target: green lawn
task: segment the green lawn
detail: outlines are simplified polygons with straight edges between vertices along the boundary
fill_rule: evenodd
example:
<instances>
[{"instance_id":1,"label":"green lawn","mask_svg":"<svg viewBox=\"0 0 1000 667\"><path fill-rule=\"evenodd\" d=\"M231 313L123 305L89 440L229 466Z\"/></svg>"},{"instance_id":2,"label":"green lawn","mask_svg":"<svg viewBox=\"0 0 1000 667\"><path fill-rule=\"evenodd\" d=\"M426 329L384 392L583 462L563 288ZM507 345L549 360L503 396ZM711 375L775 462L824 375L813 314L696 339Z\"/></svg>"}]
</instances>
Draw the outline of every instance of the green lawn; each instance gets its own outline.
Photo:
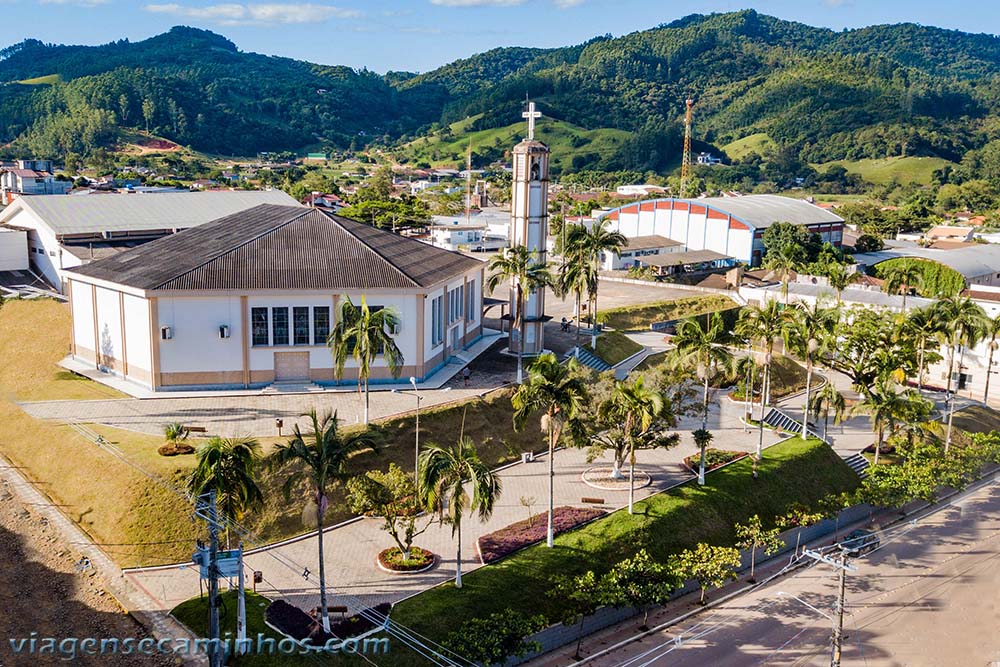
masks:
<instances>
[{"instance_id":1,"label":"green lawn","mask_svg":"<svg viewBox=\"0 0 1000 667\"><path fill-rule=\"evenodd\" d=\"M738 305L725 295L715 294L706 294L668 301L632 306L627 306L602 310L598 314L597 320L618 331L648 330L651 323L680 319L734 308Z\"/></svg>"},{"instance_id":2,"label":"green lawn","mask_svg":"<svg viewBox=\"0 0 1000 667\"><path fill-rule=\"evenodd\" d=\"M878 185L890 183L894 181L903 184L931 185L933 171L955 164L942 158L932 157L894 157L881 159L864 159L851 161L845 160L813 165L820 172L824 171L831 166L842 166L847 169L848 173L858 174L866 181Z\"/></svg>"},{"instance_id":3,"label":"green lawn","mask_svg":"<svg viewBox=\"0 0 1000 667\"><path fill-rule=\"evenodd\" d=\"M553 577L560 574L578 574L590 569L603 574L615 563L645 547L657 561L701 541L727 546L734 542L734 525L758 513L768 526L794 502L813 504L828 494L851 490L859 484L856 476L829 447L815 440L791 439L765 450L758 481L751 478L752 461L749 457L711 474L704 488L692 482L637 503L635 516L621 511L556 538L556 548L535 545L493 565L466 574L461 591L448 582L400 603L393 612L393 619L438 641L465 619L485 616L508 608L557 620L562 602L547 595ZM398 661L397 665L421 664Z\"/></svg>"},{"instance_id":4,"label":"green lawn","mask_svg":"<svg viewBox=\"0 0 1000 667\"><path fill-rule=\"evenodd\" d=\"M585 345L585 349L590 350L607 363L613 366L630 357L641 350L642 346L618 331L612 331L598 335L596 352L589 344Z\"/></svg>"},{"instance_id":5,"label":"green lawn","mask_svg":"<svg viewBox=\"0 0 1000 667\"><path fill-rule=\"evenodd\" d=\"M60 74L51 74L49 75L43 76L17 81L17 83L24 85L29 85L33 86L38 85L52 85L62 81Z\"/></svg>"},{"instance_id":6,"label":"green lawn","mask_svg":"<svg viewBox=\"0 0 1000 667\"><path fill-rule=\"evenodd\" d=\"M734 141L722 146L722 149L730 159L735 160L741 159L753 153L763 156L771 149L775 147L774 143L766 133L755 133Z\"/></svg>"}]
</instances>

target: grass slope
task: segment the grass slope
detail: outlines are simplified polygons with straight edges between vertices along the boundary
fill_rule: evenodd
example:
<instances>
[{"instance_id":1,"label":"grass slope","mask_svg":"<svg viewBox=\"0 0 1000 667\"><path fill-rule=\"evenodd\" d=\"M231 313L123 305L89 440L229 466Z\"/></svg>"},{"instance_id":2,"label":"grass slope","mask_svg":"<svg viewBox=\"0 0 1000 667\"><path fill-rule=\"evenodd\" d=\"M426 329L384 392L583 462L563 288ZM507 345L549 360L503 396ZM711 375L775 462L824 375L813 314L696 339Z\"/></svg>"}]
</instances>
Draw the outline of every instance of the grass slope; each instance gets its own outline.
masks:
<instances>
[{"instance_id":1,"label":"grass slope","mask_svg":"<svg viewBox=\"0 0 1000 667\"><path fill-rule=\"evenodd\" d=\"M60 74L51 74L49 75L41 76L17 81L16 83L23 85L35 86L40 85L53 85L62 81Z\"/></svg>"},{"instance_id":2,"label":"grass slope","mask_svg":"<svg viewBox=\"0 0 1000 667\"><path fill-rule=\"evenodd\" d=\"M403 146L396 157L406 159L412 164L426 162L436 167L454 167L460 164L464 167L470 142L474 151L496 148L506 151L525 131L523 123L515 123L508 126L470 132L469 127L479 116L474 116L449 125L449 134L444 138L439 134L415 140ZM565 171L570 167L574 156L592 153L602 154L611 153L631 134L626 131L608 128L588 130L570 123L548 118L544 118L537 123L536 137L547 144L551 150L553 171Z\"/></svg>"},{"instance_id":3,"label":"grass slope","mask_svg":"<svg viewBox=\"0 0 1000 667\"><path fill-rule=\"evenodd\" d=\"M842 166L850 173L859 175L866 181L878 185L894 182L905 184L930 185L934 171L954 164L942 158L932 157L895 157L882 159L864 159L852 161L847 160L831 162L814 166L821 172L832 166Z\"/></svg>"},{"instance_id":4,"label":"grass slope","mask_svg":"<svg viewBox=\"0 0 1000 667\"><path fill-rule=\"evenodd\" d=\"M647 330L651 323L675 320L735 308L736 304L728 296L716 294L707 294L677 299L677 300L602 310L598 313L598 321L603 323L614 329L623 331L636 330Z\"/></svg>"},{"instance_id":5,"label":"grass slope","mask_svg":"<svg viewBox=\"0 0 1000 667\"><path fill-rule=\"evenodd\" d=\"M775 148L776 145L766 133L755 133L729 143L723 146L722 148L730 159L735 160L743 159L751 153L755 153L762 156L767 154L771 149Z\"/></svg>"},{"instance_id":6,"label":"grass slope","mask_svg":"<svg viewBox=\"0 0 1000 667\"><path fill-rule=\"evenodd\" d=\"M596 352L589 344L585 345L585 349L590 350L607 363L613 366L630 357L641 350L642 346L629 338L624 334L617 331L602 333L597 340Z\"/></svg>"},{"instance_id":7,"label":"grass slope","mask_svg":"<svg viewBox=\"0 0 1000 667\"><path fill-rule=\"evenodd\" d=\"M497 563L465 575L461 591L449 582L400 603L393 612L394 619L438 641L463 621L509 608L557 620L562 602L547 595L553 577L562 574L574 575L590 570L603 574L615 563L645 547L657 561L701 541L727 546L734 542L734 525L758 513L768 526L794 502L812 504L828 494L854 489L859 484L856 476L829 447L815 440L792 439L765 450L758 481L751 478L752 461L749 457L709 475L706 487L689 483L637 503L635 516L621 511L557 538L553 550L538 544ZM401 659L397 665L412 664Z\"/></svg>"}]
</instances>

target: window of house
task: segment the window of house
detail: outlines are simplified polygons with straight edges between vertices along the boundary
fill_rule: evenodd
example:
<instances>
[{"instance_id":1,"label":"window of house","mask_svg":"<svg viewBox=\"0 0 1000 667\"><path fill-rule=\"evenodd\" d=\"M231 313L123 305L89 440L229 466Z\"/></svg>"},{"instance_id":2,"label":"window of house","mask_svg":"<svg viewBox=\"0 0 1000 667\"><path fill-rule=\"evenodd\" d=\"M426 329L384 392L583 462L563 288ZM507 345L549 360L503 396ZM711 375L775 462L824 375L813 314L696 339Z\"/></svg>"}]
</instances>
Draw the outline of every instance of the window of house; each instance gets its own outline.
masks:
<instances>
[{"instance_id":1,"label":"window of house","mask_svg":"<svg viewBox=\"0 0 1000 667\"><path fill-rule=\"evenodd\" d=\"M443 296L439 296L432 299L432 315L431 338L432 346L437 346L442 342L444 337L443 314Z\"/></svg>"},{"instance_id":2,"label":"window of house","mask_svg":"<svg viewBox=\"0 0 1000 667\"><path fill-rule=\"evenodd\" d=\"M252 346L267 346L269 343L268 308L251 308L252 337Z\"/></svg>"},{"instance_id":3,"label":"window of house","mask_svg":"<svg viewBox=\"0 0 1000 667\"><path fill-rule=\"evenodd\" d=\"M289 345L289 332L288 307L277 307L272 309L272 345Z\"/></svg>"},{"instance_id":4,"label":"window of house","mask_svg":"<svg viewBox=\"0 0 1000 667\"><path fill-rule=\"evenodd\" d=\"M325 345L330 333L330 307L313 307L313 345Z\"/></svg>"},{"instance_id":5,"label":"window of house","mask_svg":"<svg viewBox=\"0 0 1000 667\"><path fill-rule=\"evenodd\" d=\"M452 323L461 318L464 304L464 286L460 286L449 291L449 316L448 323Z\"/></svg>"},{"instance_id":6,"label":"window of house","mask_svg":"<svg viewBox=\"0 0 1000 667\"><path fill-rule=\"evenodd\" d=\"M474 321L476 318L476 298L475 281L471 281L468 285L466 300L466 310L465 317L467 321Z\"/></svg>"},{"instance_id":7,"label":"window of house","mask_svg":"<svg viewBox=\"0 0 1000 667\"><path fill-rule=\"evenodd\" d=\"M297 306L293 308L293 343L296 345L310 345L310 328L309 307L305 306Z\"/></svg>"}]
</instances>

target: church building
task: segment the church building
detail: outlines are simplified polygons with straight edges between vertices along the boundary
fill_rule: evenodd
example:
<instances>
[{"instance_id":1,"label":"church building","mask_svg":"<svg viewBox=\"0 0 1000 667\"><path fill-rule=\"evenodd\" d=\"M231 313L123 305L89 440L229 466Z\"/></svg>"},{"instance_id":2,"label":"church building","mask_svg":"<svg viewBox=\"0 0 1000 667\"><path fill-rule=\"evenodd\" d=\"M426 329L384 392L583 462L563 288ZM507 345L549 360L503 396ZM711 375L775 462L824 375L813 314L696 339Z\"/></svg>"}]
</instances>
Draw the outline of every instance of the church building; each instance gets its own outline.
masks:
<instances>
[{"instance_id":1,"label":"church building","mask_svg":"<svg viewBox=\"0 0 1000 667\"><path fill-rule=\"evenodd\" d=\"M332 353L325 344L344 297L359 305L363 297L371 308L394 308L402 321L394 335L405 360L399 377L425 379L483 336L482 303L485 264L478 260L312 208L265 204L200 225L64 272L73 315L72 356L77 360L152 390L262 387L275 382L310 382L320 385L336 385ZM380 359L369 377L372 383L395 381ZM353 383L357 376L355 363L349 358L341 383Z\"/></svg>"}]
</instances>

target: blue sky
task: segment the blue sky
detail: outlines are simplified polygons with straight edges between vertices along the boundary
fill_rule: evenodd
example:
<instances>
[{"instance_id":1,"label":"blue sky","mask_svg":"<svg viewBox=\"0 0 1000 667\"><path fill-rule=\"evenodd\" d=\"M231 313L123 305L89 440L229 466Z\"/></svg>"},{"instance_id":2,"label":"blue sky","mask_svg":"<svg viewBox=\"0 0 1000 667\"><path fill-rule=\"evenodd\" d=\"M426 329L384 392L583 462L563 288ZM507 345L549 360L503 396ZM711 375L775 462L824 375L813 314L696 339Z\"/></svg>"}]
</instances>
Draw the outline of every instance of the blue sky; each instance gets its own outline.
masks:
<instances>
[{"instance_id":1,"label":"blue sky","mask_svg":"<svg viewBox=\"0 0 1000 667\"><path fill-rule=\"evenodd\" d=\"M243 50L292 57L327 64L344 64L383 72L389 70L425 71L453 60L499 46L558 46L578 43L596 35L611 33L615 36L651 27L689 14L752 8L778 17L836 29L906 21L976 32L1000 32L1000 6L988 0L953 0L946 2L923 0L775 0L764 2L661 0L131 0L129 0L7 0L0 25L0 47L31 37L54 43L95 44L123 38L139 40L164 31L175 25L192 25L225 34Z\"/></svg>"}]
</instances>

